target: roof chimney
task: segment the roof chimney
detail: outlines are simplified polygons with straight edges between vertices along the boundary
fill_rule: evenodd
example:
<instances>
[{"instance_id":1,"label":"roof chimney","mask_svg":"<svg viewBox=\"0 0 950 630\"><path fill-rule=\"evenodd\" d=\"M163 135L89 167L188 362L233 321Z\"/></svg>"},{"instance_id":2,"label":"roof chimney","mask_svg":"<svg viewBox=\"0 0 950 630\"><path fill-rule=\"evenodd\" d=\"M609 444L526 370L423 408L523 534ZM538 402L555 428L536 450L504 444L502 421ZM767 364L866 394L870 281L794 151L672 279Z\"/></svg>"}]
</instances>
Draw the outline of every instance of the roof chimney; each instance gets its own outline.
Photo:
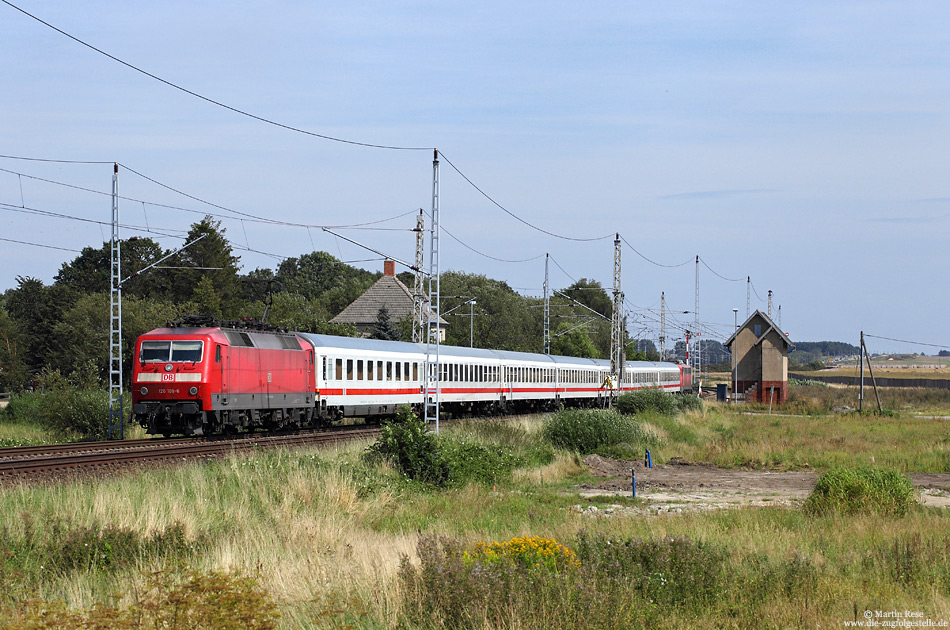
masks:
<instances>
[{"instance_id":1,"label":"roof chimney","mask_svg":"<svg viewBox=\"0 0 950 630\"><path fill-rule=\"evenodd\" d=\"M392 260L384 260L384 276L395 276L395 262Z\"/></svg>"}]
</instances>

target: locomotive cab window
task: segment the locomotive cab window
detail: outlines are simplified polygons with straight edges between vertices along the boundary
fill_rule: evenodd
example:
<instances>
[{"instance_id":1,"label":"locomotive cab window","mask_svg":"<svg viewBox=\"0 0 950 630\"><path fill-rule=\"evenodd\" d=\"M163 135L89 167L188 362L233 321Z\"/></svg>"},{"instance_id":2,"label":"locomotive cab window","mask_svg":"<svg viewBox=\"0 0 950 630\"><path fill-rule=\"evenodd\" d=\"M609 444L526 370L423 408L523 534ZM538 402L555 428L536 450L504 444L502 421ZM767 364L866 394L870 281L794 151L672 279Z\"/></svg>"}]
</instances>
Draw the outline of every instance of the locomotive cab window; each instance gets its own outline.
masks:
<instances>
[{"instance_id":1,"label":"locomotive cab window","mask_svg":"<svg viewBox=\"0 0 950 630\"><path fill-rule=\"evenodd\" d=\"M140 363L164 363L168 362L191 363L200 362L202 358L203 342L179 340L171 341L143 341L141 346Z\"/></svg>"}]
</instances>

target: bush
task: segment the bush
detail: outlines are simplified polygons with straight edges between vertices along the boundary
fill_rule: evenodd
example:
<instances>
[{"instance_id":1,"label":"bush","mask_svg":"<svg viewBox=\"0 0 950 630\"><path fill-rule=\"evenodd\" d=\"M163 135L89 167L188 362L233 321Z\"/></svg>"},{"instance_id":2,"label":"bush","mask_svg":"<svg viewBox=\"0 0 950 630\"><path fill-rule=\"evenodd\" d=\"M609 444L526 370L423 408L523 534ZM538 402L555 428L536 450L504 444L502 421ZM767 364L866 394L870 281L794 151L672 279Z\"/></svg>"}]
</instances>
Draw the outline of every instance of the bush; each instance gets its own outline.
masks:
<instances>
[{"instance_id":1,"label":"bush","mask_svg":"<svg viewBox=\"0 0 950 630\"><path fill-rule=\"evenodd\" d=\"M109 392L97 388L97 382L84 372L75 372L68 377L63 377L58 370L44 372L40 375L41 391L19 393L12 396L5 411L8 418L18 422L35 422L62 437L79 437L83 439L98 440L108 438L109 414ZM125 408L130 410L130 403L126 395Z\"/></svg>"},{"instance_id":2,"label":"bush","mask_svg":"<svg viewBox=\"0 0 950 630\"><path fill-rule=\"evenodd\" d=\"M849 514L863 513L902 516L907 513L914 503L913 486L907 477L897 471L866 467L851 469L838 469L827 472L820 477L813 492L806 500L803 507L809 514L821 514L837 512Z\"/></svg>"},{"instance_id":3,"label":"bush","mask_svg":"<svg viewBox=\"0 0 950 630\"><path fill-rule=\"evenodd\" d=\"M632 448L636 445L655 446L657 440L655 436L646 432L639 423L613 409L603 410L583 410L571 409L558 411L546 420L542 428L542 436L553 446L586 454L597 452L608 447L625 444Z\"/></svg>"},{"instance_id":4,"label":"bush","mask_svg":"<svg viewBox=\"0 0 950 630\"><path fill-rule=\"evenodd\" d=\"M664 415L673 415L677 410L677 403L672 395L660 389L651 388L625 393L619 396L616 402L616 408L620 413L628 415L636 415L647 412L652 412Z\"/></svg>"},{"instance_id":5,"label":"bush","mask_svg":"<svg viewBox=\"0 0 950 630\"><path fill-rule=\"evenodd\" d=\"M446 486L450 477L450 469L442 453L437 436L428 432L425 421L404 407L399 410L396 422L384 423L380 436L374 444L369 447L368 454L370 458L383 458L390 461L396 469L408 479L437 486Z\"/></svg>"},{"instance_id":6,"label":"bush","mask_svg":"<svg viewBox=\"0 0 950 630\"><path fill-rule=\"evenodd\" d=\"M703 407L703 402L699 397L691 394L683 394L681 395L673 396L677 407L680 412L695 411L702 411Z\"/></svg>"},{"instance_id":7,"label":"bush","mask_svg":"<svg viewBox=\"0 0 950 630\"><path fill-rule=\"evenodd\" d=\"M147 590L127 608L99 604L86 611L69 609L63 601L48 602L40 599L26 600L14 610L6 610L0 619L0 630L28 628L95 628L100 630L140 628L165 628L169 630L182 630L198 628L214 628L218 630L274 630L280 615L273 597L259 585L256 579L234 572L206 571L191 571L181 575L169 572L153 573L148 578Z\"/></svg>"}]
</instances>

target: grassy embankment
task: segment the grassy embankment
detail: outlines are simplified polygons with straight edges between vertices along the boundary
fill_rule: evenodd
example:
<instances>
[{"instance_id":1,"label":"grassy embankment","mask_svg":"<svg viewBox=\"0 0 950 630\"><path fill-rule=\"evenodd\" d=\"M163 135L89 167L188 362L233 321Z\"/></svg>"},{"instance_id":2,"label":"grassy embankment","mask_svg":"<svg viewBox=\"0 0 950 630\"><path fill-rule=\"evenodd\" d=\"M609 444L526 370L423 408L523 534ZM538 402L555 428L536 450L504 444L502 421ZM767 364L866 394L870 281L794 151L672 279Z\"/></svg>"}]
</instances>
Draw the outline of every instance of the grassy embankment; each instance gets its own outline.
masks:
<instances>
[{"instance_id":1,"label":"grassy embankment","mask_svg":"<svg viewBox=\"0 0 950 630\"><path fill-rule=\"evenodd\" d=\"M232 578L208 572L235 568L258 582L238 588L242 627L268 627L272 609L281 612L280 627L512 627L539 628L659 626L791 627L844 622L867 610L914 610L934 619L950 619L950 524L946 511L913 507L905 514L765 508L657 517L622 510L598 519L571 509L586 502L573 489L586 475L576 456L563 453L544 466L538 423L457 428L454 471L478 465L464 460L492 448L494 462L534 461L534 465L509 473L502 466L481 482L449 484L441 490L408 480L388 463L366 461L364 444L317 452L273 452L132 474L111 480L0 489L0 627L21 627L26 619L56 618L62 611L45 612L44 603L62 599L81 612L102 604L101 618L153 620L158 603L209 612L208 585ZM907 417L779 417L735 415L727 410L709 409L682 416L643 415L635 434L651 444L659 460L675 456L730 465L826 466L878 464L908 471L947 471L945 422ZM475 543L507 540L524 536L512 558L499 553L474 565ZM568 563L535 535L554 540L576 551L579 567ZM616 498L610 502L630 507L630 499ZM165 580L156 587L154 570Z\"/></svg>"}]
</instances>

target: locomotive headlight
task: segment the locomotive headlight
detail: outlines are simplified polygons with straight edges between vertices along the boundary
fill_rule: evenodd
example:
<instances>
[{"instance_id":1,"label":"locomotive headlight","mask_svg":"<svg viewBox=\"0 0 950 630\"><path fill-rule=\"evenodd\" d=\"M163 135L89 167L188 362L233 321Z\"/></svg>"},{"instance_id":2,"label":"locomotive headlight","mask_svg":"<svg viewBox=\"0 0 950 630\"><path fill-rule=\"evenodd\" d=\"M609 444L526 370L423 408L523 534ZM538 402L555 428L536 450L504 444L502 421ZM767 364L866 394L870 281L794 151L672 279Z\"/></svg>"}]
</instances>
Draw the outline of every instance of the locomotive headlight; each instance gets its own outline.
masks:
<instances>
[{"instance_id":1,"label":"locomotive headlight","mask_svg":"<svg viewBox=\"0 0 950 630\"><path fill-rule=\"evenodd\" d=\"M140 393L142 396L146 396L148 393L148 389L147 387L143 387L140 389Z\"/></svg>"},{"instance_id":2,"label":"locomotive headlight","mask_svg":"<svg viewBox=\"0 0 950 630\"><path fill-rule=\"evenodd\" d=\"M166 364L164 368L166 372L169 372L173 370L173 365L169 363L170 364Z\"/></svg>"},{"instance_id":3,"label":"locomotive headlight","mask_svg":"<svg viewBox=\"0 0 950 630\"><path fill-rule=\"evenodd\" d=\"M193 396L198 394L198 388L194 386L192 386L189 390L189 394Z\"/></svg>"}]
</instances>

